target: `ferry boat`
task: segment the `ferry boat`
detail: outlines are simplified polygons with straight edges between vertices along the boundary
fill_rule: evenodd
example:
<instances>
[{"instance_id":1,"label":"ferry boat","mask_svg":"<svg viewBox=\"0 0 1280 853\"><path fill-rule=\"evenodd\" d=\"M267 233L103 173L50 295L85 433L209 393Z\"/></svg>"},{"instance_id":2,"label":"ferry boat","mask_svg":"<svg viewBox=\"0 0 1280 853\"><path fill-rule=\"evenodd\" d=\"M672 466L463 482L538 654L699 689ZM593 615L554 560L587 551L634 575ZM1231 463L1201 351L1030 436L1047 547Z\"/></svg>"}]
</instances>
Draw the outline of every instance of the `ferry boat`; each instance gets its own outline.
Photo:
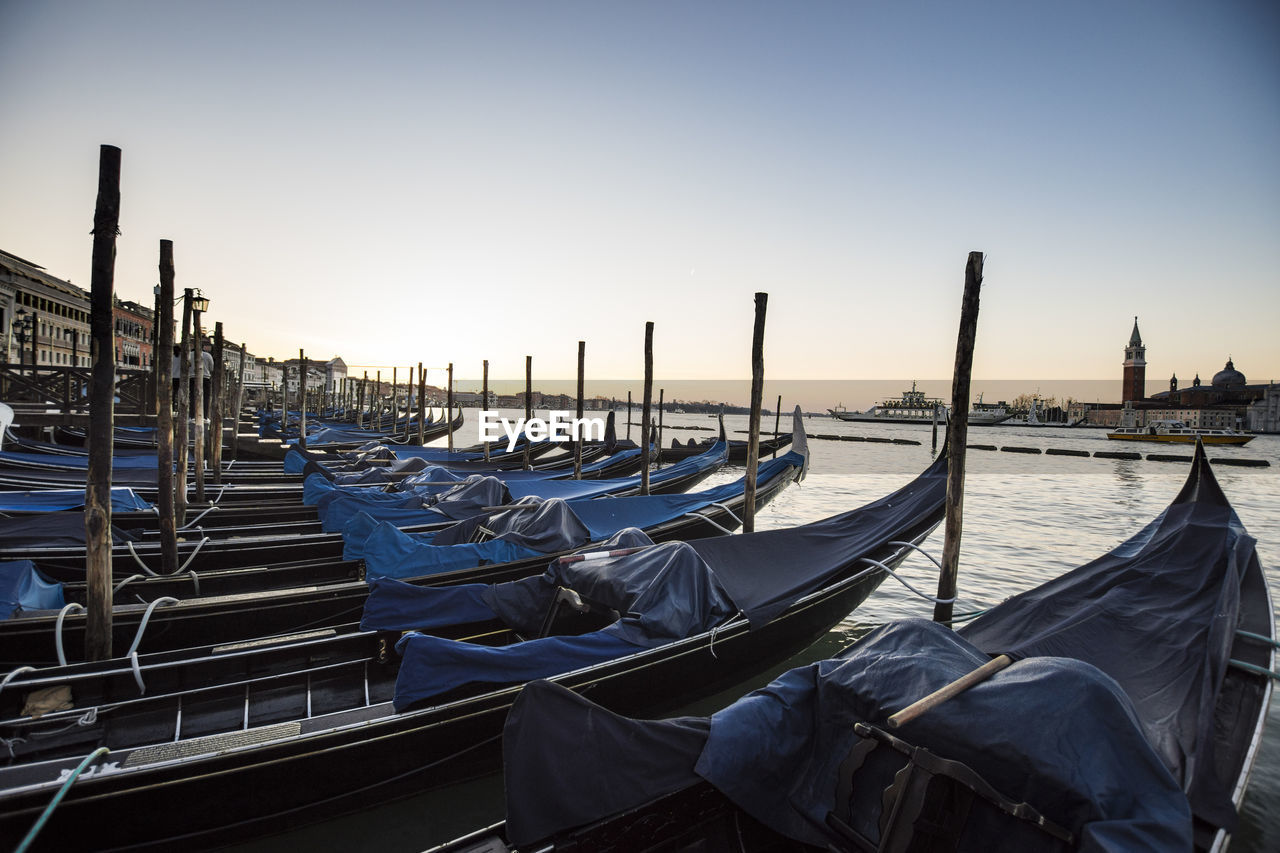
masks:
<instances>
[{"instance_id":1,"label":"ferry boat","mask_svg":"<svg viewBox=\"0 0 1280 853\"><path fill-rule=\"evenodd\" d=\"M973 403L968 415L968 425L973 426L994 425L1006 421L1013 416L1004 401L991 404L984 403L982 394L980 394L978 400Z\"/></svg>"},{"instance_id":2,"label":"ferry boat","mask_svg":"<svg viewBox=\"0 0 1280 853\"><path fill-rule=\"evenodd\" d=\"M1242 445L1252 440L1255 436L1229 429L1212 429L1191 427L1181 421L1173 420L1157 420L1143 427L1121 427L1106 434L1109 439L1120 440L1189 443L1194 443L1198 438L1205 444L1232 445Z\"/></svg>"},{"instance_id":3,"label":"ferry boat","mask_svg":"<svg viewBox=\"0 0 1280 853\"><path fill-rule=\"evenodd\" d=\"M918 391L914 380L910 391L904 391L901 398L879 402L864 412L846 411L842 405L828 411L834 417L845 421L891 423L932 423L936 416L939 422L945 422L948 410L940 398L928 398L923 391Z\"/></svg>"}]
</instances>

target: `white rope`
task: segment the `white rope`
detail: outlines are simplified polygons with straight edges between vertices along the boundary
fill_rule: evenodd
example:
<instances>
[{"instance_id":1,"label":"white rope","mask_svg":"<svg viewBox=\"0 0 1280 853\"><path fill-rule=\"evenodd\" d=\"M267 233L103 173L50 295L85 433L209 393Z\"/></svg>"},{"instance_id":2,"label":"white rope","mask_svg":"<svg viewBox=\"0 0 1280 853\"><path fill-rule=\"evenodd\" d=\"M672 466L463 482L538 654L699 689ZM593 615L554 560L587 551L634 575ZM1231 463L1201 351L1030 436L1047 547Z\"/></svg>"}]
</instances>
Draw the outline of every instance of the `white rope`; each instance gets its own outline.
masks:
<instances>
[{"instance_id":1,"label":"white rope","mask_svg":"<svg viewBox=\"0 0 1280 853\"><path fill-rule=\"evenodd\" d=\"M908 547L913 549L929 559L941 571L943 568L939 560L918 545L914 543L906 541L892 541L887 544L898 546Z\"/></svg>"},{"instance_id":2,"label":"white rope","mask_svg":"<svg viewBox=\"0 0 1280 853\"><path fill-rule=\"evenodd\" d=\"M159 606L165 604L177 604L180 600L170 597L161 597L152 602L148 606L140 623L132 644L127 653L131 662L131 667L141 695L145 693L145 686L143 682L137 651L143 636L145 629L154 610Z\"/></svg>"},{"instance_id":3,"label":"white rope","mask_svg":"<svg viewBox=\"0 0 1280 853\"><path fill-rule=\"evenodd\" d=\"M956 598L943 599L932 596L917 589L882 562L870 558L864 557L860 561L869 563L885 572L892 577L897 580L913 593L925 600L938 604L949 604L955 602Z\"/></svg>"},{"instance_id":4,"label":"white rope","mask_svg":"<svg viewBox=\"0 0 1280 853\"><path fill-rule=\"evenodd\" d=\"M179 531L185 531L189 529L198 522L206 515L211 512L221 508L214 505L210 505L195 518L177 529Z\"/></svg>"},{"instance_id":5,"label":"white rope","mask_svg":"<svg viewBox=\"0 0 1280 853\"><path fill-rule=\"evenodd\" d=\"M65 616L70 612L85 612L85 607L77 603L73 602L64 606L60 611L56 621L55 630L55 640L57 656L60 665L66 666L66 660L63 647L62 628Z\"/></svg>"},{"instance_id":6,"label":"white rope","mask_svg":"<svg viewBox=\"0 0 1280 853\"><path fill-rule=\"evenodd\" d=\"M124 587L128 584L136 580L145 580L145 576L140 574L133 574L123 580L114 587L112 591L113 597Z\"/></svg>"},{"instance_id":7,"label":"white rope","mask_svg":"<svg viewBox=\"0 0 1280 853\"><path fill-rule=\"evenodd\" d=\"M180 574L183 572L188 570L188 567L205 544L211 540L206 536L200 540L186 561L180 566L175 574Z\"/></svg>"},{"instance_id":8,"label":"white rope","mask_svg":"<svg viewBox=\"0 0 1280 853\"><path fill-rule=\"evenodd\" d=\"M726 512L736 521L740 524L743 523L742 519L731 510L725 503L716 502L711 505L721 508Z\"/></svg>"},{"instance_id":9,"label":"white rope","mask_svg":"<svg viewBox=\"0 0 1280 853\"><path fill-rule=\"evenodd\" d=\"M709 517L696 512L689 512L684 515L699 519L713 526L727 534L732 535L733 531L725 527Z\"/></svg>"},{"instance_id":10,"label":"white rope","mask_svg":"<svg viewBox=\"0 0 1280 853\"><path fill-rule=\"evenodd\" d=\"M134 548L132 540L125 539L127 549L134 560L147 576L158 577L157 573L150 569L139 556Z\"/></svg>"},{"instance_id":11,"label":"white rope","mask_svg":"<svg viewBox=\"0 0 1280 853\"><path fill-rule=\"evenodd\" d=\"M3 680L0 680L0 692L14 678L19 675L28 672L32 672L36 671L35 667L29 666L20 666L5 676Z\"/></svg>"}]
</instances>

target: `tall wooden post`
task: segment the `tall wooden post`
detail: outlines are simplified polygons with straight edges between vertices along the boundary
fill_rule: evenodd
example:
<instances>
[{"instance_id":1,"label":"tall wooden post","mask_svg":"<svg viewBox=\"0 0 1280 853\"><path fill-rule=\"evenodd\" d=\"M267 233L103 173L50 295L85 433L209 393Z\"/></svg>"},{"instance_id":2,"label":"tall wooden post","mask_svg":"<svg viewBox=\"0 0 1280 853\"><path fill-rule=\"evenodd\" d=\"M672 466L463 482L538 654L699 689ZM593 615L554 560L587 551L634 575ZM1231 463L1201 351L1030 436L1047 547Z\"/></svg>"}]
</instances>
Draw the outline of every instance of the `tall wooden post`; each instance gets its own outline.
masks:
<instances>
[{"instance_id":1,"label":"tall wooden post","mask_svg":"<svg viewBox=\"0 0 1280 853\"><path fill-rule=\"evenodd\" d=\"M190 345L194 292L192 288L185 288L183 294L183 308L180 344L179 398L177 408L175 435L175 522L180 527L185 521L187 502L188 472L188 460L190 436L191 398L191 383L192 371Z\"/></svg>"},{"instance_id":2,"label":"tall wooden post","mask_svg":"<svg viewBox=\"0 0 1280 853\"><path fill-rule=\"evenodd\" d=\"M398 399L398 367L393 365L391 401L391 424L388 433L393 438L398 434L398 418L399 414Z\"/></svg>"},{"instance_id":3,"label":"tall wooden post","mask_svg":"<svg viewBox=\"0 0 1280 853\"><path fill-rule=\"evenodd\" d=\"M426 414L425 401L425 372L422 363L418 362L417 397L417 443L420 447L425 444L425 418Z\"/></svg>"},{"instance_id":4,"label":"tall wooden post","mask_svg":"<svg viewBox=\"0 0 1280 853\"><path fill-rule=\"evenodd\" d=\"M626 436L627 440L630 440L631 436L632 402L632 392L628 389L627 404L627 432Z\"/></svg>"},{"instance_id":5,"label":"tall wooden post","mask_svg":"<svg viewBox=\"0 0 1280 853\"><path fill-rule=\"evenodd\" d=\"M307 425L307 383L309 368L308 361L305 356L304 350L299 348L299 382L298 397L300 409L299 445L305 449L306 445Z\"/></svg>"},{"instance_id":6,"label":"tall wooden post","mask_svg":"<svg viewBox=\"0 0 1280 853\"><path fill-rule=\"evenodd\" d=\"M454 398L453 387L453 364L449 363L447 370L446 418L450 426L447 433L447 450L451 453L454 449L453 431L451 427L451 423L453 416Z\"/></svg>"},{"instance_id":7,"label":"tall wooden post","mask_svg":"<svg viewBox=\"0 0 1280 853\"><path fill-rule=\"evenodd\" d=\"M232 461L238 460L239 432L239 427L244 395L244 384L245 366L247 358L247 344L241 341L236 390L233 406L233 434L231 450Z\"/></svg>"},{"instance_id":8,"label":"tall wooden post","mask_svg":"<svg viewBox=\"0 0 1280 853\"><path fill-rule=\"evenodd\" d=\"M953 613L953 600L957 592L958 562L961 541L968 403L970 396L970 382L983 271L983 256L981 252L970 252L966 263L965 282L952 386L951 416L947 426L948 471L943 555L937 597L947 602L935 604L934 621L950 623Z\"/></svg>"},{"instance_id":9,"label":"tall wooden post","mask_svg":"<svg viewBox=\"0 0 1280 853\"><path fill-rule=\"evenodd\" d=\"M754 533L754 520L756 485L759 461L759 439L764 372L763 346L768 294L758 291L755 295L755 316L751 359L752 363L752 377L745 489L742 533Z\"/></svg>"},{"instance_id":10,"label":"tall wooden post","mask_svg":"<svg viewBox=\"0 0 1280 853\"><path fill-rule=\"evenodd\" d=\"M527 354L526 359L525 409L525 416L526 427L532 416L532 356ZM530 442L526 441L525 444L523 457L523 470L531 470L531 449Z\"/></svg>"},{"instance_id":11,"label":"tall wooden post","mask_svg":"<svg viewBox=\"0 0 1280 853\"><path fill-rule=\"evenodd\" d=\"M204 452L207 426L205 416L203 397L204 364L202 343L203 331L201 322L202 312L193 308L193 331L191 343L191 356L194 369L194 377L193 381L194 429L193 457L195 484L195 502L205 503L205 456Z\"/></svg>"},{"instance_id":12,"label":"tall wooden post","mask_svg":"<svg viewBox=\"0 0 1280 853\"><path fill-rule=\"evenodd\" d=\"M158 442L157 475L159 528L161 547L161 573L168 575L177 571L177 553L174 496L174 423L171 372L174 341L173 329L174 275L173 244L171 240L160 240L160 288L155 319L158 329L157 341L158 363L166 368L158 374L157 399L157 430Z\"/></svg>"},{"instance_id":13,"label":"tall wooden post","mask_svg":"<svg viewBox=\"0 0 1280 853\"><path fill-rule=\"evenodd\" d=\"M159 387L161 383L169 381L169 371L170 363L169 358L160 358L159 335L159 326L161 311L160 301L161 297L159 284L154 289L153 320L151 336L152 358L150 375L152 384L151 392L148 396L148 405L152 414L159 414ZM72 359L72 365L76 366L78 361L77 354L78 332L73 332L72 337L73 354Z\"/></svg>"},{"instance_id":14,"label":"tall wooden post","mask_svg":"<svg viewBox=\"0 0 1280 853\"><path fill-rule=\"evenodd\" d=\"M33 310L31 313L32 322L31 337L31 354L32 376L35 377L38 364L38 354L37 350L39 331L39 312Z\"/></svg>"},{"instance_id":15,"label":"tall wooden post","mask_svg":"<svg viewBox=\"0 0 1280 853\"><path fill-rule=\"evenodd\" d=\"M645 329L644 360L644 376L641 433L641 495L649 495L650 435L650 418L652 387L652 342L654 325L652 321L647 321Z\"/></svg>"},{"instance_id":16,"label":"tall wooden post","mask_svg":"<svg viewBox=\"0 0 1280 853\"><path fill-rule=\"evenodd\" d=\"M577 379L576 422L580 424L584 415L584 395L585 341L579 341L577 359ZM580 431L579 436L575 441L574 478L581 480L583 444Z\"/></svg>"},{"instance_id":17,"label":"tall wooden post","mask_svg":"<svg viewBox=\"0 0 1280 853\"><path fill-rule=\"evenodd\" d=\"M383 432L384 426L383 399L383 391L381 383L381 371L379 369L375 371L375 378L376 390L374 396L376 403L376 425L375 429L379 432Z\"/></svg>"},{"instance_id":18,"label":"tall wooden post","mask_svg":"<svg viewBox=\"0 0 1280 853\"><path fill-rule=\"evenodd\" d=\"M223 399L224 387L224 373L223 362L224 346L223 325L220 321L215 323L215 334L213 348L214 371L211 384L210 404L211 408L210 419L211 423L209 457L214 483L221 483L221 469L223 449L224 425Z\"/></svg>"},{"instance_id":19,"label":"tall wooden post","mask_svg":"<svg viewBox=\"0 0 1280 853\"><path fill-rule=\"evenodd\" d=\"M480 408L482 412L487 410L489 396L488 373L489 362L486 358L483 362L482 399ZM484 442L484 457L485 461L490 461L490 442Z\"/></svg>"},{"instance_id":20,"label":"tall wooden post","mask_svg":"<svg viewBox=\"0 0 1280 853\"><path fill-rule=\"evenodd\" d=\"M664 399L665 389L660 387L659 394L657 437L655 444L656 450L656 462L659 468L661 467L661 462L663 443L664 410L665 406Z\"/></svg>"},{"instance_id":21,"label":"tall wooden post","mask_svg":"<svg viewBox=\"0 0 1280 853\"><path fill-rule=\"evenodd\" d=\"M100 148L99 182L94 219L91 279L92 379L90 391L89 463L86 483L85 508L87 601L85 655L87 660L106 660L112 656L112 624L111 493L114 414L113 282L116 238L119 218L121 150L116 147L103 144Z\"/></svg>"},{"instance_id":22,"label":"tall wooden post","mask_svg":"<svg viewBox=\"0 0 1280 853\"><path fill-rule=\"evenodd\" d=\"M777 399L775 414L775 421L774 436L775 442L779 435L782 396L780 394ZM773 458L777 458L778 450L776 443L772 455Z\"/></svg>"}]
</instances>

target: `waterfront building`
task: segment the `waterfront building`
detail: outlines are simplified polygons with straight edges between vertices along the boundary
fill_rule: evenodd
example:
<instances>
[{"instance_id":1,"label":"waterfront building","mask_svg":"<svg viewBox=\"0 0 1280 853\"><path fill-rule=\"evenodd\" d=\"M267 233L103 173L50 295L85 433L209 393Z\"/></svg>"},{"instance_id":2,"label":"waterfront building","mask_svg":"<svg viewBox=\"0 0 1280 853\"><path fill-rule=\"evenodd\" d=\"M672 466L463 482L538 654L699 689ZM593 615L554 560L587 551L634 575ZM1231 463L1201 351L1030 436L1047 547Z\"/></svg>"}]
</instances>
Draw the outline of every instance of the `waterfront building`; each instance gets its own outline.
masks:
<instances>
[{"instance_id":1,"label":"waterfront building","mask_svg":"<svg viewBox=\"0 0 1280 853\"><path fill-rule=\"evenodd\" d=\"M1069 411L1069 422L1108 427L1131 426L1141 427L1158 420L1179 420L1192 427L1204 429L1233 429L1280 433L1280 385L1271 382L1251 385L1229 356L1223 369L1214 374L1209 384L1203 384L1197 372L1191 385L1180 388L1176 374L1171 376L1168 389L1147 397L1144 390L1146 365L1146 354L1136 317L1130 338L1124 350L1121 403L1094 403L1072 402Z\"/></svg>"}]
</instances>

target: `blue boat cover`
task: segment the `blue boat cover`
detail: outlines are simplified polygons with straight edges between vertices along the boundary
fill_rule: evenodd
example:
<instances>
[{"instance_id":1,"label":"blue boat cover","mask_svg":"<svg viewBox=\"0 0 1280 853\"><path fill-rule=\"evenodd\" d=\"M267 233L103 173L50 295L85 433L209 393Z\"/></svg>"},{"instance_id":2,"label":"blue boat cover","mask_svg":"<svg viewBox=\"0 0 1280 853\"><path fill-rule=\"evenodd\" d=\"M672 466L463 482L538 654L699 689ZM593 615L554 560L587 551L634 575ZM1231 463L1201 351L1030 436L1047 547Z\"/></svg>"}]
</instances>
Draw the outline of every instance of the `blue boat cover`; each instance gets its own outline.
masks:
<instances>
[{"instance_id":1,"label":"blue boat cover","mask_svg":"<svg viewBox=\"0 0 1280 853\"><path fill-rule=\"evenodd\" d=\"M19 615L25 611L61 609L65 605L61 583L48 582L37 571L33 562L29 560L0 562L0 619L8 619Z\"/></svg>"},{"instance_id":2,"label":"blue boat cover","mask_svg":"<svg viewBox=\"0 0 1280 853\"><path fill-rule=\"evenodd\" d=\"M509 603L526 591L530 599L541 600L544 613L546 608L545 585L540 577L507 584L465 584L449 587L427 587L388 578L370 580L370 594L366 600L361 623L361 630L402 631L431 628L499 618L497 608L516 606L499 604L493 590L500 586L507 590L499 596ZM627 528L603 543L589 545L578 551L594 554L619 549L638 548L654 544L641 530Z\"/></svg>"},{"instance_id":3,"label":"blue boat cover","mask_svg":"<svg viewBox=\"0 0 1280 853\"><path fill-rule=\"evenodd\" d=\"M843 765L860 739L853 724L865 721L885 729L886 716L981 665L988 657L943 626L924 620L905 620L876 630L838 658L794 669L706 720L690 718L652 723L615 716L565 689L545 682L528 685L508 717L504 746L508 836L514 844L527 844L563 828L585 823L705 779L763 824L793 839L824 848L840 838L827 829L827 814L835 812L870 839L878 838L885 779L869 760L848 782L848 800L836 802ZM1183 851L1191 848L1191 822L1185 796L1146 741L1129 699L1113 680L1089 664L1064 658L1029 658L949 700L945 712L926 713L894 732L908 742L971 767L1007 799L1028 803L1080 839L1080 851ZM1030 826L1005 821L996 827L970 826L973 837L958 849L986 852L1000 836L1002 849L1040 849ZM611 766L634 769L623 786L601 785L597 759L555 764L556 774L545 773L553 755L607 756Z\"/></svg>"},{"instance_id":4,"label":"blue boat cover","mask_svg":"<svg viewBox=\"0 0 1280 853\"><path fill-rule=\"evenodd\" d=\"M552 686L529 686L509 717L506 767L509 836L518 845L629 808L704 778L758 820L792 838L826 847L826 816L833 811L874 842L884 779L861 785L840 776L860 721L883 728L888 716L1002 653L1015 663L893 731L910 745L971 767L1007 799L1025 802L1074 834L1082 851L1186 850L1192 847L1192 814L1229 831L1237 821L1228 795L1233 779L1217 779L1214 737L1215 711L1238 617L1242 578L1261 574L1256 547L1227 502L1199 446L1188 482L1168 509L1127 542L1066 575L1007 600L956 633L929 621L905 620L873 631L836 658L791 671L711 718L702 744L656 757L631 754L624 744L652 724L618 718ZM600 785L596 745L613 767L639 767L649 778L632 776L612 793ZM1012 850L1039 846L981 829L959 850L990 850L995 836ZM545 758L556 753L587 756L570 768L558 763L553 785ZM681 731L700 735L706 722L686 721Z\"/></svg>"},{"instance_id":5,"label":"blue boat cover","mask_svg":"<svg viewBox=\"0 0 1280 853\"><path fill-rule=\"evenodd\" d=\"M85 489L47 489L30 491L0 491L0 512L43 512L68 510L82 508L85 504ZM125 487L112 487L110 491L111 507L114 512L126 512L149 511L153 509L153 505L141 499L133 489Z\"/></svg>"},{"instance_id":6,"label":"blue boat cover","mask_svg":"<svg viewBox=\"0 0 1280 853\"><path fill-rule=\"evenodd\" d=\"M41 453L30 453L0 450L0 463L8 462L18 467L28 467L35 466L48 468L87 471L89 462L88 456L78 456ZM119 469L142 470L155 470L158 465L156 454L147 454L120 456L113 456L112 461L113 470Z\"/></svg>"},{"instance_id":7,"label":"blue boat cover","mask_svg":"<svg viewBox=\"0 0 1280 853\"><path fill-rule=\"evenodd\" d=\"M590 542L592 538L563 500L536 503L537 509L528 511L512 510L471 518L436 533L430 544L425 544L388 523L379 523L365 540L362 547L367 577L416 577L569 550ZM481 523L494 536L481 543L470 543L471 535Z\"/></svg>"},{"instance_id":8,"label":"blue boat cover","mask_svg":"<svg viewBox=\"0 0 1280 853\"><path fill-rule=\"evenodd\" d=\"M0 518L0 546L7 548L32 548L85 547L87 540L83 513L67 512L53 512L41 515ZM138 536L112 525L109 534L112 544L120 544L128 540L138 540Z\"/></svg>"}]
</instances>

